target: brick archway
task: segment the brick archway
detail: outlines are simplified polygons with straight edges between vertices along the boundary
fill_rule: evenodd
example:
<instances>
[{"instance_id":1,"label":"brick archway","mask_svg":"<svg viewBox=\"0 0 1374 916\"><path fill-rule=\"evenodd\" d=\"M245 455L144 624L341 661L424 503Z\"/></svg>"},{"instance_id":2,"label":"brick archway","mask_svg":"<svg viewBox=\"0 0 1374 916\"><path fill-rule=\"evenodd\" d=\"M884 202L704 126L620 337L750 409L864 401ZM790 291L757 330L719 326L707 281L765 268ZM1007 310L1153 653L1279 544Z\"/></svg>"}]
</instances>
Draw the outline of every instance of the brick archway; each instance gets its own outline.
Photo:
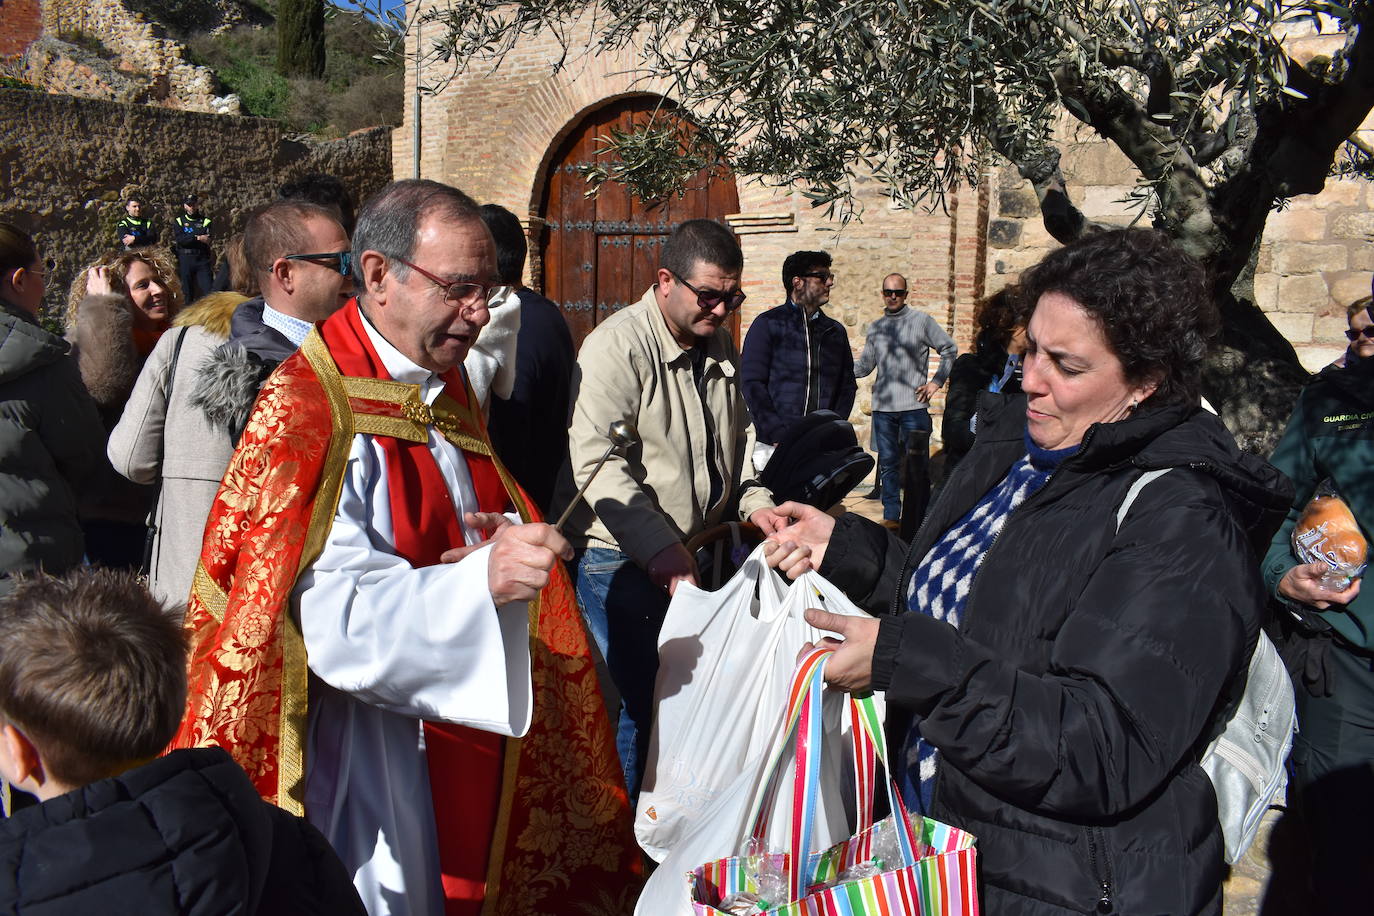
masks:
<instances>
[{"instance_id":1,"label":"brick archway","mask_svg":"<svg viewBox=\"0 0 1374 916\"><path fill-rule=\"evenodd\" d=\"M607 159L599 141L613 129L626 130L655 118L672 118L691 130L691 125L672 112L671 103L658 96L641 95L622 98L584 115L558 144L549 158L537 215L544 222L538 237L544 293L559 304L578 344L599 322L638 300L653 282L662 244L677 223L702 216L721 220L739 211L739 198L733 176L719 169L698 173L685 195L648 203L632 196L619 184L607 181L594 197L586 197L587 184L578 167Z\"/></svg>"}]
</instances>

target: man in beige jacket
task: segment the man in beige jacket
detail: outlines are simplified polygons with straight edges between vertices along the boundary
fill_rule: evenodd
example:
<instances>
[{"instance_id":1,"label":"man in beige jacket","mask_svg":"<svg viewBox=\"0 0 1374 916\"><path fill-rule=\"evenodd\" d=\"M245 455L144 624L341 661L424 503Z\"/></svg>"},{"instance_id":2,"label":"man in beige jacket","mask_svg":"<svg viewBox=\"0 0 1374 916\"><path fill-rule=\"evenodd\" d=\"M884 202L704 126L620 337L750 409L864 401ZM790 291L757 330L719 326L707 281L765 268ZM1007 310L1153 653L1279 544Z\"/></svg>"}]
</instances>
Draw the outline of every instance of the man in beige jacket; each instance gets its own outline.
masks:
<instances>
[{"instance_id":1,"label":"man in beige jacket","mask_svg":"<svg viewBox=\"0 0 1374 916\"><path fill-rule=\"evenodd\" d=\"M565 525L565 534L577 550L575 590L585 618L623 700L616 742L632 800L638 795L651 731L658 633L672 593L681 581L696 583L696 568L684 542L728 517L751 520L769 534L778 526L770 493L751 478L755 433L738 380L738 354L724 321L746 298L740 287L743 259L738 243L728 229L712 220L690 220L677 227L666 243L654 285L639 302L601 323L584 341L579 356L569 442L571 479L565 475L555 508L565 506L607 447L606 429L618 419L635 423L641 440L624 454L613 454Z\"/></svg>"}]
</instances>

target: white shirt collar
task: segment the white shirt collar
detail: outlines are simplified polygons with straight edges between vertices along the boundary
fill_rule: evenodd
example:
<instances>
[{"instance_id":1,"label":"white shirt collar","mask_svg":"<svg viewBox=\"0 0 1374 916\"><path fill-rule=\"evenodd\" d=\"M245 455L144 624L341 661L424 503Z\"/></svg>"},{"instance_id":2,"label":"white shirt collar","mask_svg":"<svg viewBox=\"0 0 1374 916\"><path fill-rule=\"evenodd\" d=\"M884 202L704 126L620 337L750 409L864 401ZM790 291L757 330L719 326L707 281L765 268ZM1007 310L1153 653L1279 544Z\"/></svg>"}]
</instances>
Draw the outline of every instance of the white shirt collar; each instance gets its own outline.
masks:
<instances>
[{"instance_id":1,"label":"white shirt collar","mask_svg":"<svg viewBox=\"0 0 1374 916\"><path fill-rule=\"evenodd\" d=\"M298 347L302 345L313 325L309 322L286 314L274 309L264 300L263 306L262 321L264 325L277 331Z\"/></svg>"},{"instance_id":2,"label":"white shirt collar","mask_svg":"<svg viewBox=\"0 0 1374 916\"><path fill-rule=\"evenodd\" d=\"M359 313L365 330L384 367L393 380L420 386L422 400L426 403L431 403L444 388L444 383L439 374L418 365L399 351L382 336L359 307Z\"/></svg>"}]
</instances>

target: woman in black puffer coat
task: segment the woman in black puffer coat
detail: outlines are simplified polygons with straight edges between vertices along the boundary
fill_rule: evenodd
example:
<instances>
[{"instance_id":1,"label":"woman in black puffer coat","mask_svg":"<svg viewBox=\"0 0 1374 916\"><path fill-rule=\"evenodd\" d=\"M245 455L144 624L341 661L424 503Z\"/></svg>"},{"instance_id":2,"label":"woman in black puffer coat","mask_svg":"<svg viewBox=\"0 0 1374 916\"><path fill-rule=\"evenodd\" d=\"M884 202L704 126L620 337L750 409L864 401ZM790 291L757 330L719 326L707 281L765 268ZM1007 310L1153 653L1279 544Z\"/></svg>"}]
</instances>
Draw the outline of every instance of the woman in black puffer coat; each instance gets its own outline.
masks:
<instances>
[{"instance_id":1,"label":"woman in black puffer coat","mask_svg":"<svg viewBox=\"0 0 1374 916\"><path fill-rule=\"evenodd\" d=\"M974 311L975 336L973 350L957 357L950 375L941 431L945 455L944 472L946 478L971 449L975 436L974 420L980 395L986 391L1014 394L1021 393L1021 358L1025 348L1025 317L1019 313L1020 299L1016 288L1012 285L980 301Z\"/></svg>"},{"instance_id":2,"label":"woman in black puffer coat","mask_svg":"<svg viewBox=\"0 0 1374 916\"><path fill-rule=\"evenodd\" d=\"M779 508L795 525L775 537L774 563L793 576L812 564L881 620L807 613L815 625L843 634L826 678L844 689L884 689L889 706L889 738L908 802L978 837L984 912L991 914L1220 914L1224 869L1215 795L1197 759L1235 691L1257 636L1265 600L1257 558L1290 502L1291 485L1268 464L1239 452L1219 420L1198 408L1200 362L1216 320L1200 267L1153 230L1122 230L1093 237L1053 253L1024 277L1023 296L1032 305L1021 396L983 395L976 440L909 547L855 515L834 520L792 503ZM1140 490L1118 528L1117 510L1144 471L1168 469Z\"/></svg>"}]
</instances>

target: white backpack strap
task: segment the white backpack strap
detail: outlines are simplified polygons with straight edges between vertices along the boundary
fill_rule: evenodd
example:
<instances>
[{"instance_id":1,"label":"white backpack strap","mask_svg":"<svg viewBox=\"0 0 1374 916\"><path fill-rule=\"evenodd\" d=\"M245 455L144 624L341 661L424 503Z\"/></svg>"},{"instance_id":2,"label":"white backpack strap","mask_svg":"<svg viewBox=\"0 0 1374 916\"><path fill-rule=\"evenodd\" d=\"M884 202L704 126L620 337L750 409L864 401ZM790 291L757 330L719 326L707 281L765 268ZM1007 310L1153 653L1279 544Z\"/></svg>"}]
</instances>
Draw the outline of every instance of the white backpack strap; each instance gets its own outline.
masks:
<instances>
[{"instance_id":1,"label":"white backpack strap","mask_svg":"<svg viewBox=\"0 0 1374 916\"><path fill-rule=\"evenodd\" d=\"M1132 483L1116 513L1116 527L1118 531L1131 506L1143 488L1156 479L1168 473L1172 468L1165 468L1145 472Z\"/></svg>"}]
</instances>

